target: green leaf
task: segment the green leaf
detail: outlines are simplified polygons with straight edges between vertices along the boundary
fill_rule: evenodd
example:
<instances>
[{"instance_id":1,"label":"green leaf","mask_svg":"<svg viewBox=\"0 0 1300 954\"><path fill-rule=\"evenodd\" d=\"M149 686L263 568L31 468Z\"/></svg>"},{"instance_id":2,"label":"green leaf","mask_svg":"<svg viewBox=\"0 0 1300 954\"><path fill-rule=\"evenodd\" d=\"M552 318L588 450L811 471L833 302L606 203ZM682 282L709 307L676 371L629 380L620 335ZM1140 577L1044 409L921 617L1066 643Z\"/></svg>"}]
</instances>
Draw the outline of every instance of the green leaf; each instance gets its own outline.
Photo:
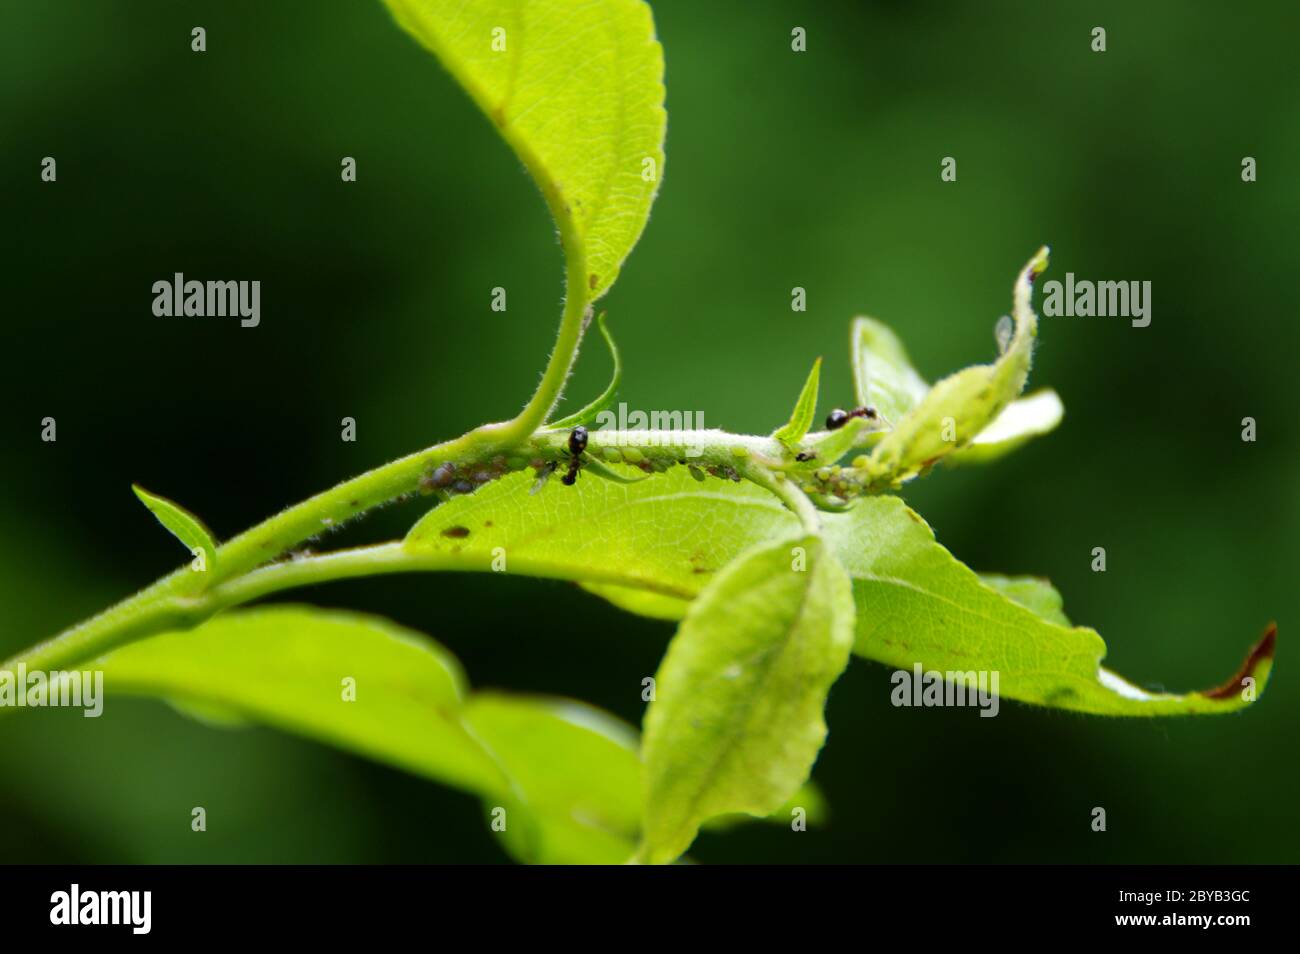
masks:
<instances>
[{"instance_id":1,"label":"green leaf","mask_svg":"<svg viewBox=\"0 0 1300 954\"><path fill-rule=\"evenodd\" d=\"M869 468L882 485L897 485L975 440L1023 390L1030 366L1033 343L1037 333L1037 318L1031 307L1032 280L1047 267L1047 248L1040 249L1019 274L1014 291L1014 331L1003 354L992 364L969 367L938 382L916 405L905 411L872 451ZM906 373L906 358L895 338L883 336L878 325L862 325L870 334L866 343L883 343L885 358L876 364L863 357L863 347L856 348L858 366L865 366L866 387L870 392L872 368L878 377L886 367L895 375L892 381L887 373L883 387L894 388L883 395L897 413L907 396L914 395L916 381ZM905 379L906 387L897 383Z\"/></svg>"},{"instance_id":2,"label":"green leaf","mask_svg":"<svg viewBox=\"0 0 1300 954\"><path fill-rule=\"evenodd\" d=\"M580 410L547 426L552 429L568 429L581 425L589 424L612 404L621 380L622 366L619 351L607 326L606 313L602 311L597 319L599 329L610 351L613 363L613 371L611 381L603 393L595 400Z\"/></svg>"},{"instance_id":3,"label":"green leaf","mask_svg":"<svg viewBox=\"0 0 1300 954\"><path fill-rule=\"evenodd\" d=\"M851 325L851 346L856 395L859 406L874 406L886 422L892 425L898 422L923 399L929 390L929 386L913 367L902 343L889 327L871 317L857 317Z\"/></svg>"},{"instance_id":4,"label":"green leaf","mask_svg":"<svg viewBox=\"0 0 1300 954\"><path fill-rule=\"evenodd\" d=\"M500 769L463 726L460 711L467 689L459 664L442 648L424 637L384 620L359 614L293 606L276 606L223 614L193 630L157 636L119 648L101 661L107 692L158 696L205 709L212 707L373 758L468 791L483 794L509 791ZM355 686L355 701L345 701L345 679Z\"/></svg>"},{"instance_id":5,"label":"green leaf","mask_svg":"<svg viewBox=\"0 0 1300 954\"><path fill-rule=\"evenodd\" d=\"M789 450L797 451L800 443L808 432L814 421L819 390L819 378L821 362L820 356L815 361L798 398L789 421L771 435Z\"/></svg>"},{"instance_id":6,"label":"green leaf","mask_svg":"<svg viewBox=\"0 0 1300 954\"><path fill-rule=\"evenodd\" d=\"M996 574L979 574L980 581L986 586L1000 593L1014 602L1027 608L1043 619L1061 626L1068 627L1072 626L1063 609L1063 598L1048 580L1036 577L1013 577Z\"/></svg>"},{"instance_id":7,"label":"green leaf","mask_svg":"<svg viewBox=\"0 0 1300 954\"><path fill-rule=\"evenodd\" d=\"M1107 647L1092 628L1066 626L1057 595L1025 582L994 578L990 586L938 544L924 521L895 496L864 499L849 516L824 518L828 541L853 578L857 618L856 653L908 671L919 662L924 670L947 673L998 672L1000 696L1035 704L1102 715L1145 716L1230 712L1251 704L1241 693L1243 677L1254 677L1256 694L1262 692L1272 665L1273 631L1249 653L1241 671L1217 689L1180 695L1143 691L1100 665Z\"/></svg>"},{"instance_id":8,"label":"green leaf","mask_svg":"<svg viewBox=\"0 0 1300 954\"><path fill-rule=\"evenodd\" d=\"M829 806L823 793L813 780L809 780L779 808L761 821L774 825L789 826L793 820L795 810L801 810L808 825L813 827L827 824L830 814ZM754 816L741 813L719 815L703 823L701 831L728 831L744 823L754 821Z\"/></svg>"},{"instance_id":9,"label":"green leaf","mask_svg":"<svg viewBox=\"0 0 1300 954\"><path fill-rule=\"evenodd\" d=\"M1106 645L1092 629L1070 627L1054 590L1038 581L977 576L937 543L924 521L895 496L864 498L843 514L823 514L827 542L850 574L859 608L857 653L904 668L919 660L930 670L998 670L1001 696L1041 705L1116 715L1152 715L1231 711L1248 703L1195 693L1184 696L1142 693L1100 666ZM717 571L749 548L798 533L798 521L767 492L751 484L714 480L698 484L679 467L629 488L588 480L549 498L527 497L528 477L514 474L434 510L413 529L407 543L416 551L477 546L489 560L493 547L505 547L509 572L572 580L627 611L660 619L680 620ZM1250 666L1261 694L1268 671L1266 655L1257 655ZM441 537L441 529L477 526L468 539ZM909 663L906 649L925 650Z\"/></svg>"},{"instance_id":10,"label":"green leaf","mask_svg":"<svg viewBox=\"0 0 1300 954\"><path fill-rule=\"evenodd\" d=\"M429 511L410 531L404 544L412 553L455 552L490 560L499 547L505 558L505 572L627 586L662 597L688 600L738 552L736 533L752 543L793 532L799 524L772 494L751 484L712 479L700 484L682 466L676 468L633 485L583 479L554 493L531 495L532 473L513 473ZM640 474L638 469L618 464L631 474ZM469 533L445 534L458 527Z\"/></svg>"},{"instance_id":11,"label":"green leaf","mask_svg":"<svg viewBox=\"0 0 1300 954\"><path fill-rule=\"evenodd\" d=\"M640 0L606 0L597 4L563 0L385 0L399 24L437 56L510 144L538 185L557 224L571 270L569 296L595 301L609 289L644 227L663 172L665 127L662 49L656 39L650 7Z\"/></svg>"},{"instance_id":12,"label":"green leaf","mask_svg":"<svg viewBox=\"0 0 1300 954\"><path fill-rule=\"evenodd\" d=\"M1058 426L1064 415L1063 405L1057 393L1050 389L1043 389L1011 403L968 445L949 454L943 462L950 465L988 463L1015 449L1034 437L1049 433Z\"/></svg>"},{"instance_id":13,"label":"green leaf","mask_svg":"<svg viewBox=\"0 0 1300 954\"><path fill-rule=\"evenodd\" d=\"M671 644L656 676L656 698L647 710L643 751L645 823L640 859L653 864L673 861L689 847L702 823L711 817L738 812L766 817L779 809L804 783L827 734L823 714L828 691L847 663L852 642L853 612L850 581L816 536L806 536L763 545L730 564L695 601Z\"/></svg>"},{"instance_id":14,"label":"green leaf","mask_svg":"<svg viewBox=\"0 0 1300 954\"><path fill-rule=\"evenodd\" d=\"M213 535L199 519L178 504L164 497L153 494L138 485L132 485L133 492L166 529L172 533L192 554L197 550L203 551L206 568L210 572L216 568L217 548Z\"/></svg>"},{"instance_id":15,"label":"green leaf","mask_svg":"<svg viewBox=\"0 0 1300 954\"><path fill-rule=\"evenodd\" d=\"M118 649L99 662L108 692L163 697L183 713L223 727L261 722L392 765L482 797L486 809L506 808L503 847L522 860L550 863L626 861L633 855L640 827L640 767L636 729L598 710L569 700L469 691L456 660L433 641L380 618L293 605L226 613L189 632L159 635Z\"/></svg>"},{"instance_id":16,"label":"green leaf","mask_svg":"<svg viewBox=\"0 0 1300 954\"><path fill-rule=\"evenodd\" d=\"M648 589L638 589L622 585L578 581L584 589L604 599L613 605L628 612L649 618L676 622L684 618L694 595L678 597L665 595Z\"/></svg>"},{"instance_id":17,"label":"green leaf","mask_svg":"<svg viewBox=\"0 0 1300 954\"><path fill-rule=\"evenodd\" d=\"M860 438L875 427L875 423L861 418L852 418L837 430L821 433L815 441L809 442L808 447L815 455L813 462L809 464L810 468L832 465L855 447L861 444Z\"/></svg>"},{"instance_id":18,"label":"green leaf","mask_svg":"<svg viewBox=\"0 0 1300 954\"><path fill-rule=\"evenodd\" d=\"M901 421L929 393L930 385L914 370L902 344L892 330L874 319L859 316L853 323L852 337L856 391L859 404L873 406L888 425ZM949 453L943 460L948 464L983 464L999 458L1032 438L1052 431L1061 421L1064 411L1059 396L1049 388L1009 403L968 445ZM882 431L872 437L883 437Z\"/></svg>"},{"instance_id":19,"label":"green leaf","mask_svg":"<svg viewBox=\"0 0 1300 954\"><path fill-rule=\"evenodd\" d=\"M517 801L507 808L506 834L513 832L520 837L506 839L506 847L521 861L550 864L626 862L633 854L640 827L640 767L637 732L630 726L590 706L565 700L517 696L493 692L473 693L465 709L465 724L512 780ZM524 824L513 824L512 815L526 813Z\"/></svg>"}]
</instances>

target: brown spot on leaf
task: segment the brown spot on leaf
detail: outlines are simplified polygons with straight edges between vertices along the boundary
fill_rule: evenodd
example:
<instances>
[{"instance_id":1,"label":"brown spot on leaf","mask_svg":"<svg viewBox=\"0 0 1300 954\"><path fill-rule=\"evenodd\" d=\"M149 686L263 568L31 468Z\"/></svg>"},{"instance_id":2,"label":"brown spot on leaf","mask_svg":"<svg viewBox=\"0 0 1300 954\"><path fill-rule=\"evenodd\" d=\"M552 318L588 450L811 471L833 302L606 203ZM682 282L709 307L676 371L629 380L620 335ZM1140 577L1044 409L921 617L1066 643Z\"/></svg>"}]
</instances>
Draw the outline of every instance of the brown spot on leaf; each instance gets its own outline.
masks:
<instances>
[{"instance_id":1,"label":"brown spot on leaf","mask_svg":"<svg viewBox=\"0 0 1300 954\"><path fill-rule=\"evenodd\" d=\"M441 532L441 536L452 538L464 538L470 535L470 530L463 526L454 526L443 529Z\"/></svg>"},{"instance_id":2,"label":"brown spot on leaf","mask_svg":"<svg viewBox=\"0 0 1300 954\"><path fill-rule=\"evenodd\" d=\"M1253 674L1262 661L1273 659L1277 634L1277 623L1270 623L1261 639L1252 647L1236 673L1230 678L1219 686L1201 693L1205 697L1211 699L1228 699L1240 693L1242 688L1242 681Z\"/></svg>"},{"instance_id":3,"label":"brown spot on leaf","mask_svg":"<svg viewBox=\"0 0 1300 954\"><path fill-rule=\"evenodd\" d=\"M599 276L593 273L589 277L589 287L594 290L597 286L599 282Z\"/></svg>"}]
</instances>

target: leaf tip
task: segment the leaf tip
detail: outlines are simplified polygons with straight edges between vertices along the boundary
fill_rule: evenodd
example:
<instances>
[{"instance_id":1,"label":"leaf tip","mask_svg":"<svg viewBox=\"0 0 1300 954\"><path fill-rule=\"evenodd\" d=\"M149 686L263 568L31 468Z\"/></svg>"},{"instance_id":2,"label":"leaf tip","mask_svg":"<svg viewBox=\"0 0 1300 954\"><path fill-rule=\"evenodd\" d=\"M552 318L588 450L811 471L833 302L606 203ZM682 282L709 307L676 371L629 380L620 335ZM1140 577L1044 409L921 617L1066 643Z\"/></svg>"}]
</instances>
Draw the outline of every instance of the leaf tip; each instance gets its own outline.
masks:
<instances>
[{"instance_id":1,"label":"leaf tip","mask_svg":"<svg viewBox=\"0 0 1300 954\"><path fill-rule=\"evenodd\" d=\"M1044 244L1034 255L1029 264L1029 279L1031 282L1040 274L1048 268L1050 261L1050 246Z\"/></svg>"},{"instance_id":2,"label":"leaf tip","mask_svg":"<svg viewBox=\"0 0 1300 954\"><path fill-rule=\"evenodd\" d=\"M1261 690L1267 681L1275 654L1277 637L1277 622L1270 622L1261 638L1252 646L1236 673L1217 687L1202 692L1201 695L1208 699L1221 700L1229 699L1241 693L1246 679L1256 678Z\"/></svg>"}]
</instances>

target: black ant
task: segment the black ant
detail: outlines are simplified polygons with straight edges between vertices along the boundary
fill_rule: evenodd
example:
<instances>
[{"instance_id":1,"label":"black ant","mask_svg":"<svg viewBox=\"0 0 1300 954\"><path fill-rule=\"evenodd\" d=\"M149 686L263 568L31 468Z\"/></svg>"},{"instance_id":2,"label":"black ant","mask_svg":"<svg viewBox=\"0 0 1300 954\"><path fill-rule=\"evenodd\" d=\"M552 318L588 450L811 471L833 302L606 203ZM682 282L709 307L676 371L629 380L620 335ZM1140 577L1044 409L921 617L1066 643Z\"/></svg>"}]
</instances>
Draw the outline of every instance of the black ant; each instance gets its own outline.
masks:
<instances>
[{"instance_id":1,"label":"black ant","mask_svg":"<svg viewBox=\"0 0 1300 954\"><path fill-rule=\"evenodd\" d=\"M584 426L579 425L573 428L568 438L568 451L570 458L567 472L561 479L566 486L572 486L576 481L581 464L581 455L585 452L588 442L588 432Z\"/></svg>"},{"instance_id":2,"label":"black ant","mask_svg":"<svg viewBox=\"0 0 1300 954\"><path fill-rule=\"evenodd\" d=\"M827 430L836 430L842 428L852 418L863 418L874 421L878 419L878 413L874 407L866 406L857 408L851 411L846 411L837 408L831 411L825 422Z\"/></svg>"}]
</instances>

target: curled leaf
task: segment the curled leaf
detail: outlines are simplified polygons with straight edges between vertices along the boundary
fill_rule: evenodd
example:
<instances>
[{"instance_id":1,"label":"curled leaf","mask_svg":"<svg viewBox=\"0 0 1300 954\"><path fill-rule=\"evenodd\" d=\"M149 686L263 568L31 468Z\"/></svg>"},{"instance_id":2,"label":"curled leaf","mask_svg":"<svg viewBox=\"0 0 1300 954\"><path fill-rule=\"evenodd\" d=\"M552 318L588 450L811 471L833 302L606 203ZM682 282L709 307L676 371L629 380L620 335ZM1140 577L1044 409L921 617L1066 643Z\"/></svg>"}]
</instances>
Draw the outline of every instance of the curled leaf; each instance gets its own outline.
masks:
<instances>
[{"instance_id":1,"label":"curled leaf","mask_svg":"<svg viewBox=\"0 0 1300 954\"><path fill-rule=\"evenodd\" d=\"M552 429L566 429L581 425L587 425L596 419L598 415L612 405L621 380L622 368L620 354L607 325L605 312L601 312L597 320L599 330L609 349L613 363L612 377L604 392L592 402L580 410L548 425Z\"/></svg>"},{"instance_id":2,"label":"curled leaf","mask_svg":"<svg viewBox=\"0 0 1300 954\"><path fill-rule=\"evenodd\" d=\"M993 364L969 367L936 383L923 398L899 418L872 451L869 468L877 482L884 485L897 485L972 442L997 419L1023 389L1031 363L1033 343L1037 332L1037 320L1030 303L1033 279L1047 267L1048 251L1044 246L1022 269L1014 287L1014 330L1007 347ZM882 394L887 405L899 409L914 395L916 382L900 363L906 359L895 339L882 335L877 325L862 325L862 332L884 346L885 359L872 366L870 359L858 357L858 363L879 376L887 367L894 378ZM866 377L865 388L870 394L872 377Z\"/></svg>"}]
</instances>

